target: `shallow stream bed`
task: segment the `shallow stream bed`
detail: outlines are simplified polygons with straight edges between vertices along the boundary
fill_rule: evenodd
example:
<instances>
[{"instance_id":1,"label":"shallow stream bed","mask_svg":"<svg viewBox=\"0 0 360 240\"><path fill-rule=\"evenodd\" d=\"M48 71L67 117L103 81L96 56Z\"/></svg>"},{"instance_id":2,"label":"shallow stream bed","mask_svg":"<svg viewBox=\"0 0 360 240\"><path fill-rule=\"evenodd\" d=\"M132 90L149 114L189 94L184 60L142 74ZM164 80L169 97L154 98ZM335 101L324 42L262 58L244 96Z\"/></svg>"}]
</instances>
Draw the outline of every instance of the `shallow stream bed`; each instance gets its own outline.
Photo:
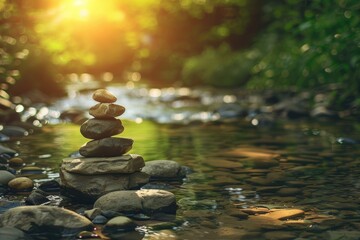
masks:
<instances>
[{"instance_id":1,"label":"shallow stream bed","mask_svg":"<svg viewBox=\"0 0 360 240\"><path fill-rule=\"evenodd\" d=\"M129 236L123 239L299 239L357 239L360 234L360 176L359 145L356 141L359 137L360 125L353 121L344 121L284 120L276 121L269 126L254 126L247 121L239 120L228 122L194 123L189 125L159 124L149 121L136 122L124 120L125 132L120 136L134 139L134 146L130 152L142 155L146 161L161 159L174 160L183 165L189 167L194 171L181 183L158 183L153 185L173 192L176 196L179 207L175 219L166 223L162 222L137 221L145 226L138 228L139 235ZM58 169L62 159L78 149L87 140L79 133L79 125L66 123L44 126L42 132L4 143L4 145L17 151L25 161L26 165L34 165L43 169L43 174L29 175L37 182L59 178ZM18 195L11 198L22 199L25 195ZM92 208L86 205L82 208Z\"/></svg>"}]
</instances>

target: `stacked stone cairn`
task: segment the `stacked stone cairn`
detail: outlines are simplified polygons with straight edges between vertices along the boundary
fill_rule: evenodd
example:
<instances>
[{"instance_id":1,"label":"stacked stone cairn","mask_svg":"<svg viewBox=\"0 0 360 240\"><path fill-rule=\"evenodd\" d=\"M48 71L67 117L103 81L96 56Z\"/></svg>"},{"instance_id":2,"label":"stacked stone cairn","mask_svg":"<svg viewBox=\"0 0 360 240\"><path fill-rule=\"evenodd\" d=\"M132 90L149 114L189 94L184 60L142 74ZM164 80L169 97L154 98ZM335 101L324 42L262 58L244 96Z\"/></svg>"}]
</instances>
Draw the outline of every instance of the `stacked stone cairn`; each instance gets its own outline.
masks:
<instances>
[{"instance_id":1,"label":"stacked stone cairn","mask_svg":"<svg viewBox=\"0 0 360 240\"><path fill-rule=\"evenodd\" d=\"M93 99L99 103L90 108L89 114L95 117L88 120L81 125L80 132L84 137L92 140L83 145L79 150L81 157L72 157L63 159L60 170L61 184L67 195L79 196L89 200L95 199L107 193L120 190L137 189L149 181L149 175L140 171L145 164L143 159L140 155L132 154L125 154L132 148L133 139L114 137L113 136L121 133L125 130L120 119L115 118L121 116L125 111L125 107L115 104L117 98L105 89L98 89L93 94Z\"/></svg>"}]
</instances>

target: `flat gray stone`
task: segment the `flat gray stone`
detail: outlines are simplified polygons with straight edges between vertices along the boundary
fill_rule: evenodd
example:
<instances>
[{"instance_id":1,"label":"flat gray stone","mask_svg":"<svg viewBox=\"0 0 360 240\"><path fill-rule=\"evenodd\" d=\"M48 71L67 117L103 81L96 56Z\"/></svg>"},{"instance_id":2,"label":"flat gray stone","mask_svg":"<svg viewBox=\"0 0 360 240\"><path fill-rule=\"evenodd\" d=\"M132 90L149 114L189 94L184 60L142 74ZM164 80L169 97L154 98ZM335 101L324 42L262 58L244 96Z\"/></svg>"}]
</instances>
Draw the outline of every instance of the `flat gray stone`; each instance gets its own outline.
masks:
<instances>
[{"instance_id":1,"label":"flat gray stone","mask_svg":"<svg viewBox=\"0 0 360 240\"><path fill-rule=\"evenodd\" d=\"M133 142L133 140L132 139L122 138L104 138L99 140L95 140L88 142L79 149L80 154L85 157L111 157L120 156L126 153L131 150Z\"/></svg>"},{"instance_id":2,"label":"flat gray stone","mask_svg":"<svg viewBox=\"0 0 360 240\"><path fill-rule=\"evenodd\" d=\"M93 118L86 121L81 125L80 130L81 134L86 138L93 139L100 139L109 137L122 133L124 130L122 123L119 119L112 118L108 119L97 119Z\"/></svg>"},{"instance_id":3,"label":"flat gray stone","mask_svg":"<svg viewBox=\"0 0 360 240\"><path fill-rule=\"evenodd\" d=\"M71 173L76 173L88 175L100 174L115 173L130 173L139 172L144 165L144 159L139 155L133 154L124 155L115 157L99 158L101 157L87 158L82 157L78 158L67 158L63 159L61 167L64 170Z\"/></svg>"},{"instance_id":4,"label":"flat gray stone","mask_svg":"<svg viewBox=\"0 0 360 240\"><path fill-rule=\"evenodd\" d=\"M10 209L0 216L0 227L14 227L21 230L31 234L34 233L43 233L47 231L47 230L54 234L55 233L61 234L65 232L68 234L77 234L79 231L92 229L93 226L90 220L72 211L62 208L51 206L22 206Z\"/></svg>"},{"instance_id":5,"label":"flat gray stone","mask_svg":"<svg viewBox=\"0 0 360 240\"><path fill-rule=\"evenodd\" d=\"M63 169L60 169L61 186L66 189L65 191L69 190L83 196L87 196L91 198L96 198L105 194L112 192L121 190L125 190L137 188L149 182L149 177L146 173L138 172L133 173L129 174L110 174L92 175L88 175L72 173L68 172Z\"/></svg>"}]
</instances>

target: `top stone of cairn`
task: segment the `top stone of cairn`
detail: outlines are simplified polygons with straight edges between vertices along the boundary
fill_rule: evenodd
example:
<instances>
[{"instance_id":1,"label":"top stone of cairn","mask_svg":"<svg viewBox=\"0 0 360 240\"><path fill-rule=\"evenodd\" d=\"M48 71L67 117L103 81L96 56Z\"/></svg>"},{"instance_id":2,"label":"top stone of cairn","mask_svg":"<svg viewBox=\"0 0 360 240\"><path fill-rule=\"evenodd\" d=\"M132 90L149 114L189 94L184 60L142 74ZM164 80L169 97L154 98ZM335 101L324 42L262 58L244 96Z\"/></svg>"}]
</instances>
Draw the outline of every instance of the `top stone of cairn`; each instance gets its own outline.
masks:
<instances>
[{"instance_id":1,"label":"top stone of cairn","mask_svg":"<svg viewBox=\"0 0 360 240\"><path fill-rule=\"evenodd\" d=\"M93 94L93 96L92 96L95 101L102 103L113 103L117 101L117 98L111 93L105 89L97 89Z\"/></svg>"}]
</instances>

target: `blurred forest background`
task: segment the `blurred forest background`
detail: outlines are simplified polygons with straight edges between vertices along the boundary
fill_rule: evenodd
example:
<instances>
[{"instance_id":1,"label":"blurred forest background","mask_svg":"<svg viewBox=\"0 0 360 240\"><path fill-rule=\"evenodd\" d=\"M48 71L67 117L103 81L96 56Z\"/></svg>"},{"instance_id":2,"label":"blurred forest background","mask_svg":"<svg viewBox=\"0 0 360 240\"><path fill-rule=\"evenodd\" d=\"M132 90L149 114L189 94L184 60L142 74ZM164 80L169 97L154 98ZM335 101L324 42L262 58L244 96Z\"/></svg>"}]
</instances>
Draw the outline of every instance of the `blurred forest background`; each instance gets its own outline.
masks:
<instances>
[{"instance_id":1,"label":"blurred forest background","mask_svg":"<svg viewBox=\"0 0 360 240\"><path fill-rule=\"evenodd\" d=\"M319 89L325 86L335 87L341 91L336 91L338 103L350 102L360 104L360 13L360 2L356 0L135 0L128 1L117 0L0 0L0 97L5 100L14 94L23 94L33 88L52 96L61 96L67 80L76 74L89 73L97 79L116 82L139 81L154 86L169 86L175 84L185 86L209 86L229 88L238 87L252 89Z\"/></svg>"}]
</instances>

